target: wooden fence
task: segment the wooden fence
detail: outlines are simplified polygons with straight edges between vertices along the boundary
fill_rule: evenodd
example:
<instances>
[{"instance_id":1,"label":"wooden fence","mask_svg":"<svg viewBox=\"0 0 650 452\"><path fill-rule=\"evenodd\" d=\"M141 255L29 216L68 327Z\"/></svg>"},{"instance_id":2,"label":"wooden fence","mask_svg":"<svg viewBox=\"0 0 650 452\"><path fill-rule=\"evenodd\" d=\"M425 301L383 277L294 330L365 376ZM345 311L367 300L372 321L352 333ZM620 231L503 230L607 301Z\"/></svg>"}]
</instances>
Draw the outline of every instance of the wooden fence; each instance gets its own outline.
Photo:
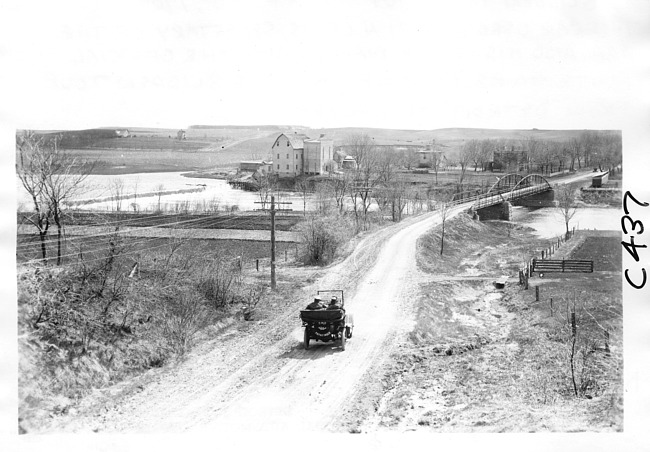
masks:
<instances>
[{"instance_id":1,"label":"wooden fence","mask_svg":"<svg viewBox=\"0 0 650 452\"><path fill-rule=\"evenodd\" d=\"M532 264L531 273L538 272L538 273L555 272L580 272L589 273L593 272L594 265L592 260L556 260L542 259L544 260L533 259Z\"/></svg>"}]
</instances>

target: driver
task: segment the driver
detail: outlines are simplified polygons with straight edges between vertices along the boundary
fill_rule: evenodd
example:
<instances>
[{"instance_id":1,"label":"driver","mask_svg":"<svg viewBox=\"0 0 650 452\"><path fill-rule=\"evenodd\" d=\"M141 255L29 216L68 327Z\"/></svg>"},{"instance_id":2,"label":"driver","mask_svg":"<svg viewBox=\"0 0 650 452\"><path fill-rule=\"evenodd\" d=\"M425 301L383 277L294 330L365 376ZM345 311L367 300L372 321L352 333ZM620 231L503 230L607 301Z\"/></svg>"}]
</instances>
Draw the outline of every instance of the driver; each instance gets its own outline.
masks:
<instances>
[{"instance_id":1,"label":"driver","mask_svg":"<svg viewBox=\"0 0 650 452\"><path fill-rule=\"evenodd\" d=\"M326 307L322 300L322 296L317 295L314 299L314 301L307 306L307 309L312 310L316 310L323 309Z\"/></svg>"}]
</instances>

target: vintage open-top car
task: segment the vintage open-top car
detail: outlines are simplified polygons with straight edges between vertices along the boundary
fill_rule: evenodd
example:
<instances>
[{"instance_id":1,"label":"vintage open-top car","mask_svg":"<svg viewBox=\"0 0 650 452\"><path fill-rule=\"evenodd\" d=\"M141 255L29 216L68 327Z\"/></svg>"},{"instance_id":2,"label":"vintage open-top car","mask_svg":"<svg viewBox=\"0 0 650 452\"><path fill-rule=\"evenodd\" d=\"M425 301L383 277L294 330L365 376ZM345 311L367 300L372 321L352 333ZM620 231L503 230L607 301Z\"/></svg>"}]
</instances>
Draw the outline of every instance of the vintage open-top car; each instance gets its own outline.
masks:
<instances>
[{"instance_id":1,"label":"vintage open-top car","mask_svg":"<svg viewBox=\"0 0 650 452\"><path fill-rule=\"evenodd\" d=\"M306 309L300 311L300 316L304 329L304 348L308 350L310 339L326 342L341 340L341 349L345 351L346 340L352 337L354 324L352 315L346 312L344 305L344 296L342 290L319 290L313 302L308 305Z\"/></svg>"}]
</instances>

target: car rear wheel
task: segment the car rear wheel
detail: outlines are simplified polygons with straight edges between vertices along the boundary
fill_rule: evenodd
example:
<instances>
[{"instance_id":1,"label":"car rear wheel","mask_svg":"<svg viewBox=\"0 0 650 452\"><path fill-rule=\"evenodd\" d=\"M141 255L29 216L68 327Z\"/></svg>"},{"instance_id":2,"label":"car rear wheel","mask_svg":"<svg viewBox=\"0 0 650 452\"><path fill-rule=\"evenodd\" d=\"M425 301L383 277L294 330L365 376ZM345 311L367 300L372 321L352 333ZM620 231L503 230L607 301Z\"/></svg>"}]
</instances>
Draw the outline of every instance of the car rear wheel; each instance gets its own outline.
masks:
<instances>
[{"instance_id":1,"label":"car rear wheel","mask_svg":"<svg viewBox=\"0 0 650 452\"><path fill-rule=\"evenodd\" d=\"M348 314L347 318L346 319L346 335L348 339L352 337L354 324L354 320L352 314Z\"/></svg>"},{"instance_id":2,"label":"car rear wheel","mask_svg":"<svg viewBox=\"0 0 650 452\"><path fill-rule=\"evenodd\" d=\"M343 328L341 330L341 347L342 351L345 351L346 345L346 330L347 329Z\"/></svg>"},{"instance_id":3,"label":"car rear wheel","mask_svg":"<svg viewBox=\"0 0 650 452\"><path fill-rule=\"evenodd\" d=\"M309 348L309 341L310 343L309 332L308 327L305 327L304 334L304 348L307 349Z\"/></svg>"}]
</instances>

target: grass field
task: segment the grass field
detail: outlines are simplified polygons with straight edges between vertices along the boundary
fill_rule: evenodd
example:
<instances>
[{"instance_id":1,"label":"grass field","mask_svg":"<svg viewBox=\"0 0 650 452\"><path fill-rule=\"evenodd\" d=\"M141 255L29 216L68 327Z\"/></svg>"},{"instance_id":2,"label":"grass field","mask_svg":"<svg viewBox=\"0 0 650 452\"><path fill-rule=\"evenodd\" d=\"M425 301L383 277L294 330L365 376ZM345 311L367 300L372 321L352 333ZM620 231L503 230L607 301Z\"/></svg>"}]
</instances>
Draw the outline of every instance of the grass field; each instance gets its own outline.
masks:
<instances>
[{"instance_id":1,"label":"grass field","mask_svg":"<svg viewBox=\"0 0 650 452\"><path fill-rule=\"evenodd\" d=\"M99 215L91 212L74 212L66 220L66 225L87 225L96 226L121 224L125 227L163 227L170 226L183 229L191 234L190 228L199 229L204 228L258 230L270 230L269 215L256 213L236 215L225 214L213 215L192 215L188 214L164 215L117 213ZM78 262L80 252L88 259L92 259L108 250L111 240L132 255L140 255L151 250L167 249L167 245L178 244L184 248L200 250L216 250L218 254L231 255L228 250L235 249L249 250L260 249L265 250L262 254L254 253L256 259L271 255L269 242L240 241L214 240L196 240L185 238L176 240L148 238L120 238L111 234L105 234L97 237L87 236L72 236L64 239L62 253L64 263ZM18 235L16 259L20 263L41 258L40 240L34 228L34 235ZM294 227L302 217L295 215L277 215L276 220L276 231L287 231ZM51 230L46 239L47 256L56 261L57 250L56 230ZM278 253L296 249L292 244L277 242Z\"/></svg>"}]
</instances>

